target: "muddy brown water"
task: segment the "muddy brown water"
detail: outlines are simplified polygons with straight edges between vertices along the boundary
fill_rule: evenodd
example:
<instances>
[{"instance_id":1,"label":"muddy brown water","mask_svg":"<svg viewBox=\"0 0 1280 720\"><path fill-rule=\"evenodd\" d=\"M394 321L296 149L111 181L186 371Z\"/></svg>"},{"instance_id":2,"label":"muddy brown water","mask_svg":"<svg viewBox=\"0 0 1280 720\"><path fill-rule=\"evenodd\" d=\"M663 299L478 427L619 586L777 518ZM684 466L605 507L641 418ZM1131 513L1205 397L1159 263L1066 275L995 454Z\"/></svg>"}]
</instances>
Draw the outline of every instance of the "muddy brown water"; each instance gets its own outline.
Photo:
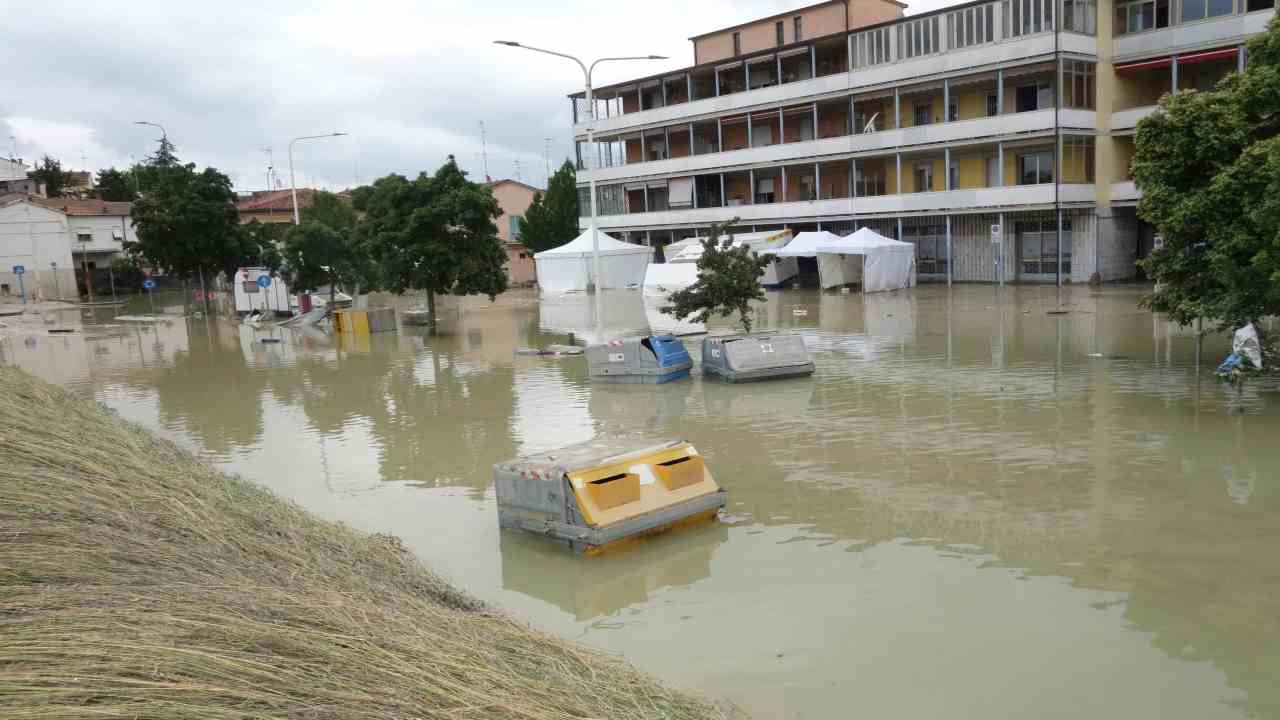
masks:
<instances>
[{"instance_id":1,"label":"muddy brown water","mask_svg":"<svg viewBox=\"0 0 1280 720\"><path fill-rule=\"evenodd\" d=\"M774 292L759 313L763 327L795 329L808 338L818 368L814 378L735 386L693 380L659 387L592 386L583 360L515 356L516 347L593 337L597 324L590 298L546 300L519 293L452 306L440 338L410 328L341 345L318 331L249 328L195 318L145 326L62 312L69 334L2 331L0 359L76 389L328 518L400 536L423 560L472 592L551 632L615 652L677 685L731 701L756 718L965 717L1280 718L1280 388L1261 384L1229 392L1211 378L1229 340L1210 336L1197 367L1194 337L1135 307L1142 288L926 286L908 292L866 297L798 291ZM520 453L579 441L603 432L689 439L701 450L731 498L723 521L656 538L624 553L587 559L497 528L489 466ZM635 293L608 294L600 324L606 334L639 331L658 317Z\"/></svg>"}]
</instances>

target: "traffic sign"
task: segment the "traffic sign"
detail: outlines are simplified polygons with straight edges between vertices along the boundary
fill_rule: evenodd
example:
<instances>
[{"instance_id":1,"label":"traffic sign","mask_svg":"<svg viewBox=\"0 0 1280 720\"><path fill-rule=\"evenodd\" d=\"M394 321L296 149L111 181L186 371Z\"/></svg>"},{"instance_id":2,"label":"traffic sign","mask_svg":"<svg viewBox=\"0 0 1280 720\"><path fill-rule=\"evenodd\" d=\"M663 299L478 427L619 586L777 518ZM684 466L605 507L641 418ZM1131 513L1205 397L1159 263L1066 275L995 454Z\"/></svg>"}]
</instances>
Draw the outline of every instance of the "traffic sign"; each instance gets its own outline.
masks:
<instances>
[{"instance_id":1,"label":"traffic sign","mask_svg":"<svg viewBox=\"0 0 1280 720\"><path fill-rule=\"evenodd\" d=\"M22 265L14 265L13 268L13 273L17 275L23 275L25 272L25 267Z\"/></svg>"},{"instance_id":2,"label":"traffic sign","mask_svg":"<svg viewBox=\"0 0 1280 720\"><path fill-rule=\"evenodd\" d=\"M999 223L990 225L991 242L994 244L999 244L1002 239L1002 227Z\"/></svg>"},{"instance_id":3,"label":"traffic sign","mask_svg":"<svg viewBox=\"0 0 1280 720\"><path fill-rule=\"evenodd\" d=\"M269 275L262 274L257 279L257 284L262 288L268 288L271 284L271 279Z\"/></svg>"},{"instance_id":4,"label":"traffic sign","mask_svg":"<svg viewBox=\"0 0 1280 720\"><path fill-rule=\"evenodd\" d=\"M148 278L143 281L143 288L149 291L155 288L155 284L154 280Z\"/></svg>"}]
</instances>

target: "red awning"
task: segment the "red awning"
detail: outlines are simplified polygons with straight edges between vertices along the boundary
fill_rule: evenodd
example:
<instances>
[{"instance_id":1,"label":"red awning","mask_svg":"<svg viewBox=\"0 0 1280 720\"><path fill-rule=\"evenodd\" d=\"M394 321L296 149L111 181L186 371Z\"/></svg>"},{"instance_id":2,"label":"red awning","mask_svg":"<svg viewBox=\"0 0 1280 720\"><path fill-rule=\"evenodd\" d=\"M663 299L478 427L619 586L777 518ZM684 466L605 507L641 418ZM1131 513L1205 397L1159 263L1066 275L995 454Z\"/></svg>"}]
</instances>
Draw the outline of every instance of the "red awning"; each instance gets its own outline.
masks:
<instances>
[{"instance_id":1,"label":"red awning","mask_svg":"<svg viewBox=\"0 0 1280 720\"><path fill-rule=\"evenodd\" d=\"M1171 66L1172 62L1171 56L1158 59L1134 62L1128 64L1118 65L1114 66L1117 73L1141 70L1167 68Z\"/></svg>"},{"instance_id":2,"label":"red awning","mask_svg":"<svg viewBox=\"0 0 1280 720\"><path fill-rule=\"evenodd\" d=\"M1178 58L1179 65L1210 61L1220 59L1235 58L1238 54L1238 48L1225 48L1184 55L1180 55Z\"/></svg>"}]
</instances>

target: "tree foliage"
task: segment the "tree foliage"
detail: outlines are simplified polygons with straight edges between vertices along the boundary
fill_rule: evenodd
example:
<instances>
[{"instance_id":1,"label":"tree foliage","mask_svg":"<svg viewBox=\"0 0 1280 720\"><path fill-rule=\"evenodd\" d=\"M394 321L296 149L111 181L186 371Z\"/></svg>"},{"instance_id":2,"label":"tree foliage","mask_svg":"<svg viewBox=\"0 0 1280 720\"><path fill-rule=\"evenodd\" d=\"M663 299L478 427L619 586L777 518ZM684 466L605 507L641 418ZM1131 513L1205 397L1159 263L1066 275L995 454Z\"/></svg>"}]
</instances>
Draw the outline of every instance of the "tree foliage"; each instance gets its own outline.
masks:
<instances>
[{"instance_id":1,"label":"tree foliage","mask_svg":"<svg viewBox=\"0 0 1280 720\"><path fill-rule=\"evenodd\" d=\"M493 298L507 288L506 255L493 220L501 214L499 206L489 187L468 180L451 155L447 161L432 177L423 173L413 180L394 174L378 179L369 190L356 193L357 209L364 213L357 235L368 244L381 269L386 288L398 293L413 290L426 292L433 323L435 294L483 294Z\"/></svg>"},{"instance_id":2,"label":"tree foliage","mask_svg":"<svg viewBox=\"0 0 1280 720\"><path fill-rule=\"evenodd\" d=\"M683 319L692 317L694 322L705 323L714 314L727 317L736 312L744 331L750 333L752 324L750 302L766 300L760 280L767 266L773 259L772 255L759 256L746 246L733 246L733 236L725 234L725 229L739 221L735 218L721 224L713 224L702 242L703 252L697 262L698 278L691 286L671 293L668 297L669 304L662 307L661 312Z\"/></svg>"},{"instance_id":3,"label":"tree foliage","mask_svg":"<svg viewBox=\"0 0 1280 720\"><path fill-rule=\"evenodd\" d=\"M94 192L98 199L106 201L134 201L137 197L134 180L127 172L112 167L106 169L98 170Z\"/></svg>"},{"instance_id":4,"label":"tree foliage","mask_svg":"<svg viewBox=\"0 0 1280 720\"><path fill-rule=\"evenodd\" d=\"M229 277L249 258L246 233L239 226L234 194L228 177L210 166L197 173L195 164L182 165L166 159L164 165L149 165L147 169L148 183L144 183L142 197L133 205L133 221L137 231L138 241L133 249L151 265L185 280L193 279L202 270L206 275L222 271ZM166 142L162 140L161 149L153 159L167 152Z\"/></svg>"},{"instance_id":5,"label":"tree foliage","mask_svg":"<svg viewBox=\"0 0 1280 720\"><path fill-rule=\"evenodd\" d=\"M357 233L358 215L351 205L331 193L321 191L314 193L311 206L301 211L301 224L289 230L284 243L284 260L291 284L298 290L313 291L327 285L332 289L339 285L352 294L377 289L379 274L369 252L367 244Z\"/></svg>"},{"instance_id":6,"label":"tree foliage","mask_svg":"<svg viewBox=\"0 0 1280 720\"><path fill-rule=\"evenodd\" d=\"M549 179L546 194L535 193L533 201L525 213L521 227L521 243L535 253L562 245L578 235L579 209L575 167L567 160Z\"/></svg>"},{"instance_id":7,"label":"tree foliage","mask_svg":"<svg viewBox=\"0 0 1280 720\"><path fill-rule=\"evenodd\" d=\"M1143 264L1158 287L1143 303L1185 325L1199 317L1216 322L1219 328L1235 328L1264 316L1280 314L1280 24L1273 19L1267 33L1250 41L1248 48L1249 65L1243 75L1231 75L1209 92L1183 91L1163 97L1160 111L1138 123L1133 173L1143 197L1138 206L1139 215L1154 225L1165 241Z\"/></svg>"},{"instance_id":8,"label":"tree foliage","mask_svg":"<svg viewBox=\"0 0 1280 720\"><path fill-rule=\"evenodd\" d=\"M61 197L65 194L67 186L72 182L71 174L63 169L60 161L45 154L35 168L27 173L29 178L45 185L46 195L51 198L56 197Z\"/></svg>"}]
</instances>

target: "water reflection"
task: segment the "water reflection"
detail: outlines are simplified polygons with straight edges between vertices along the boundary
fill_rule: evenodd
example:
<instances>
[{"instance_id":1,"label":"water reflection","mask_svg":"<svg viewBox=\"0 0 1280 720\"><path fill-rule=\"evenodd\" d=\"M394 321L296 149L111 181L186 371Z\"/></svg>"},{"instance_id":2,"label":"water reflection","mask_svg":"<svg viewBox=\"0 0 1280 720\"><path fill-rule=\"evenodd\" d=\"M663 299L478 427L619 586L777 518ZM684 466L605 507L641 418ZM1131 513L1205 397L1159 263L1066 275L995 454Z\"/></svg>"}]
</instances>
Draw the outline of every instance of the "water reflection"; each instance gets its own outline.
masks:
<instances>
[{"instance_id":1,"label":"water reflection","mask_svg":"<svg viewBox=\"0 0 1280 720\"><path fill-rule=\"evenodd\" d=\"M1280 575L1273 557L1280 540L1280 411L1273 384L1251 384L1241 395L1213 383L1209 370L1230 344L1223 336L1207 339L1199 367L1192 336L1136 308L1137 288L930 287L870 296L782 290L757 309L761 326L800 331L815 353L815 378L735 386L695 379L656 387L591 384L582 359L514 356L517 347L587 339L597 319L589 295L538 303L530 293L466 302L449 310L446 334L434 338L409 328L345 343L314 330L181 320L153 327L86 321L70 336L0 334L0 359L78 388L324 515L403 537L413 550L474 592L549 629L616 651L675 681L728 697L758 716L842 716L853 698L875 713L916 716L1100 715L1279 718ZM585 439L602 432L686 438L703 452L730 493L728 521L613 557L578 559L530 539L498 533L489 482L492 462ZM640 293L609 293L601 325L615 335L645 331L654 320Z\"/></svg>"}]
</instances>

